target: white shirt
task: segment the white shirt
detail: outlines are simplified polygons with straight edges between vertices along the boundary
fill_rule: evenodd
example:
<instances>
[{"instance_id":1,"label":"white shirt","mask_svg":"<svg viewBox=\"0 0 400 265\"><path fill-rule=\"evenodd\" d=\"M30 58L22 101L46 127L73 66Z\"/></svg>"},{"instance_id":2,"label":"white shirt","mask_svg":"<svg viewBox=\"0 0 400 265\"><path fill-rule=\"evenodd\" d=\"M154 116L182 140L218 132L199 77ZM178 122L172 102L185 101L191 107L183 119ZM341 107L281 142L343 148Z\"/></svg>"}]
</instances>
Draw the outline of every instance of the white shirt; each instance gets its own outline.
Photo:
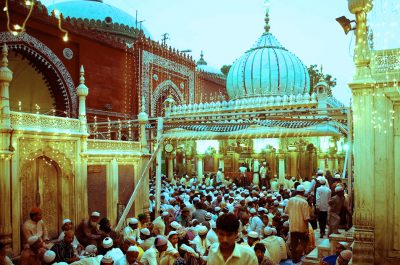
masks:
<instances>
[{"instance_id":1,"label":"white shirt","mask_svg":"<svg viewBox=\"0 0 400 265\"><path fill-rule=\"evenodd\" d=\"M290 232L301 232L303 233L308 232L308 220L310 219L309 212L309 207L308 203L305 198L299 195L295 195L297 196L290 198L287 205L285 209L285 214L286 212L289 216L289 228Z\"/></svg>"},{"instance_id":2,"label":"white shirt","mask_svg":"<svg viewBox=\"0 0 400 265\"><path fill-rule=\"evenodd\" d=\"M271 235L259 242L264 244L270 255L269 257L274 263L279 264L280 264L281 260L283 260L287 259L287 252L286 243L283 238L273 235Z\"/></svg>"},{"instance_id":3,"label":"white shirt","mask_svg":"<svg viewBox=\"0 0 400 265\"><path fill-rule=\"evenodd\" d=\"M139 237L139 229L132 229L129 225L124 228L123 237L125 241L128 237L129 237L133 236L135 239L135 241L137 241Z\"/></svg>"},{"instance_id":4,"label":"white shirt","mask_svg":"<svg viewBox=\"0 0 400 265\"><path fill-rule=\"evenodd\" d=\"M261 178L265 178L266 176L266 168L263 166L261 166L259 172L261 176Z\"/></svg>"},{"instance_id":5,"label":"white shirt","mask_svg":"<svg viewBox=\"0 0 400 265\"><path fill-rule=\"evenodd\" d=\"M247 168L243 166L239 168L240 173L246 173L247 172Z\"/></svg>"},{"instance_id":6,"label":"white shirt","mask_svg":"<svg viewBox=\"0 0 400 265\"><path fill-rule=\"evenodd\" d=\"M324 185L319 187L318 187L316 191L316 207L321 211L325 211L327 212L329 207L328 202L331 197L331 189Z\"/></svg>"},{"instance_id":7,"label":"white shirt","mask_svg":"<svg viewBox=\"0 0 400 265\"><path fill-rule=\"evenodd\" d=\"M220 251L219 247L219 243L214 243L210 248L209 252L207 265L258 265L258 260L255 254L254 250L248 247L242 246L236 243L233 251L230 257L225 261Z\"/></svg>"},{"instance_id":8,"label":"white shirt","mask_svg":"<svg viewBox=\"0 0 400 265\"><path fill-rule=\"evenodd\" d=\"M208 232L206 237L210 245L215 244L213 243L218 243L218 237L216 233L213 229L210 229Z\"/></svg>"},{"instance_id":9,"label":"white shirt","mask_svg":"<svg viewBox=\"0 0 400 265\"><path fill-rule=\"evenodd\" d=\"M114 261L117 261L122 258L125 257L125 256L121 250L122 249L116 248L114 248L110 250L105 254L111 257Z\"/></svg>"},{"instance_id":10,"label":"white shirt","mask_svg":"<svg viewBox=\"0 0 400 265\"><path fill-rule=\"evenodd\" d=\"M160 260L159 253L159 252L154 246L145 251L140 260L140 262L144 264L145 265L158 265Z\"/></svg>"},{"instance_id":11,"label":"white shirt","mask_svg":"<svg viewBox=\"0 0 400 265\"><path fill-rule=\"evenodd\" d=\"M219 169L216 175L216 181L217 183L222 182L222 173Z\"/></svg>"},{"instance_id":12,"label":"white shirt","mask_svg":"<svg viewBox=\"0 0 400 265\"><path fill-rule=\"evenodd\" d=\"M260 217L258 216L254 216L252 217L251 217L249 230L251 231L255 231L256 232L260 235L261 235L261 229L263 225L263 223Z\"/></svg>"},{"instance_id":13,"label":"white shirt","mask_svg":"<svg viewBox=\"0 0 400 265\"><path fill-rule=\"evenodd\" d=\"M203 240L203 238L202 240L198 234L193 240L192 242L195 246L196 247L196 251L202 256L204 255L207 249L207 248L210 244L211 243L207 242L207 238Z\"/></svg>"}]
</instances>

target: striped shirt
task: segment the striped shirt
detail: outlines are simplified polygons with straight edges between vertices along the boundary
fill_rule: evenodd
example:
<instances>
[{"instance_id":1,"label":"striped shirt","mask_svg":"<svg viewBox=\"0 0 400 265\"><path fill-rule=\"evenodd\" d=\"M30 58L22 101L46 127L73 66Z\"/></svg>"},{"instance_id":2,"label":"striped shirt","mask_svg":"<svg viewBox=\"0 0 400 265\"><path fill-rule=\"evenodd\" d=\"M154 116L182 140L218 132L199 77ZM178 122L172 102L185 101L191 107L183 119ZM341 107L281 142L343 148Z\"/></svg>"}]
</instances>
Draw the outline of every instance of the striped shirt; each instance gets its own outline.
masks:
<instances>
[{"instance_id":1,"label":"striped shirt","mask_svg":"<svg viewBox=\"0 0 400 265\"><path fill-rule=\"evenodd\" d=\"M308 232L308 220L310 219L309 212L309 208L308 204L306 200L303 196L299 195L295 195L297 196L290 198L287 205L285 209L285 213L289 215L289 231L292 232L299 232L303 233Z\"/></svg>"}]
</instances>

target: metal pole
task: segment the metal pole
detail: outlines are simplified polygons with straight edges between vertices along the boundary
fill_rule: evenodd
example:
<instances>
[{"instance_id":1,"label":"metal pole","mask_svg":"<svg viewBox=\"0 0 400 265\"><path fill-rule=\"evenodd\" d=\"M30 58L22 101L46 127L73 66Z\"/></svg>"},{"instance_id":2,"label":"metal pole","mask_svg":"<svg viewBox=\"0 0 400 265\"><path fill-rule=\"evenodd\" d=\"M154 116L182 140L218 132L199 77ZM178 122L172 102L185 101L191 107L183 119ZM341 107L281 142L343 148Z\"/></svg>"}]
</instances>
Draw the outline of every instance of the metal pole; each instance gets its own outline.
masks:
<instances>
[{"instance_id":1,"label":"metal pole","mask_svg":"<svg viewBox=\"0 0 400 265\"><path fill-rule=\"evenodd\" d=\"M162 152L163 147L158 145L162 145L162 142L160 141L162 137L163 129L163 118L159 116L158 120L157 125L157 148L155 149L158 149L156 156L156 199L155 212L155 216L156 218L159 214L160 206L161 184L161 170L162 156L161 158Z\"/></svg>"}]
</instances>

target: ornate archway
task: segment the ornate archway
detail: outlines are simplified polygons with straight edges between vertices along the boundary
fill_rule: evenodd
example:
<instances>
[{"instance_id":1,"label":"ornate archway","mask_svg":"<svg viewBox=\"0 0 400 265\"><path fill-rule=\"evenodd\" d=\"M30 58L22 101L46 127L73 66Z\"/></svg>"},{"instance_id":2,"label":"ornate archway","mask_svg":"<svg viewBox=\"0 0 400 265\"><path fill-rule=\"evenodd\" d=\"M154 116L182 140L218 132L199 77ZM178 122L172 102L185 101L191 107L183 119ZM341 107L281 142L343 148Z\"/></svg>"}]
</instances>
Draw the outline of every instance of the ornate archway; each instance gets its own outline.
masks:
<instances>
[{"instance_id":1,"label":"ornate archway","mask_svg":"<svg viewBox=\"0 0 400 265\"><path fill-rule=\"evenodd\" d=\"M163 103L169 95L171 95L175 101L177 105L181 105L184 101L184 97L182 93L176 85L176 84L171 81L172 80L167 80L159 84L159 85L155 90L152 97L151 106L151 114L153 117L156 116L162 116L163 104Z\"/></svg>"},{"instance_id":2,"label":"ornate archway","mask_svg":"<svg viewBox=\"0 0 400 265\"><path fill-rule=\"evenodd\" d=\"M65 111L68 116L76 117L77 108L77 97L73 79L60 59L56 56L52 50L47 47L44 43L26 33L19 34L17 37L8 32L0 32L0 44L6 43L10 50L14 51L27 59L37 72L41 73L47 84L51 93L55 100L56 108L61 111Z\"/></svg>"}]
</instances>

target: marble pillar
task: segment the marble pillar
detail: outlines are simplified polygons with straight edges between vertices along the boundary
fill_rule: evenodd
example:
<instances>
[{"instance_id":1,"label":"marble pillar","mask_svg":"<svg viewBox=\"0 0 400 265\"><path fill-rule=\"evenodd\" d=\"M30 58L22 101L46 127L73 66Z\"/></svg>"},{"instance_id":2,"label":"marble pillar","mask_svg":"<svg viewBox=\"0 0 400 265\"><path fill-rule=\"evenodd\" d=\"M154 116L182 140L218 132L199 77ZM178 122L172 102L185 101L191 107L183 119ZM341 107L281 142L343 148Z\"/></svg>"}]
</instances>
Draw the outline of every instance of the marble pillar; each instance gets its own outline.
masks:
<instances>
[{"instance_id":1,"label":"marble pillar","mask_svg":"<svg viewBox=\"0 0 400 265\"><path fill-rule=\"evenodd\" d=\"M190 155L186 154L185 158L186 162L185 168L186 166L186 172L188 176L191 176L193 172L192 159L194 158Z\"/></svg>"},{"instance_id":2,"label":"marble pillar","mask_svg":"<svg viewBox=\"0 0 400 265\"><path fill-rule=\"evenodd\" d=\"M328 154L327 159L328 168L327 169L331 171L332 175L334 173L336 169L335 165L336 155L334 154Z\"/></svg>"},{"instance_id":3,"label":"marble pillar","mask_svg":"<svg viewBox=\"0 0 400 265\"><path fill-rule=\"evenodd\" d=\"M326 154L322 152L319 152L318 155L318 169L323 170L325 174L326 168L327 170L326 166L326 162L325 157L326 159Z\"/></svg>"},{"instance_id":4,"label":"marble pillar","mask_svg":"<svg viewBox=\"0 0 400 265\"><path fill-rule=\"evenodd\" d=\"M290 160L290 164L289 171L290 176L295 177L297 178L298 174L298 157L299 153L300 152L292 150L294 151L289 151Z\"/></svg>"},{"instance_id":5,"label":"marble pillar","mask_svg":"<svg viewBox=\"0 0 400 265\"><path fill-rule=\"evenodd\" d=\"M114 157L109 163L107 166L107 190L106 194L107 202L107 218L109 219L112 226L115 226L117 219L117 214L118 192L118 165L117 161Z\"/></svg>"},{"instance_id":6,"label":"marble pillar","mask_svg":"<svg viewBox=\"0 0 400 265\"><path fill-rule=\"evenodd\" d=\"M204 155L197 155L197 175L199 179L200 183L202 181L204 173L204 159L203 161Z\"/></svg>"},{"instance_id":7,"label":"marble pillar","mask_svg":"<svg viewBox=\"0 0 400 265\"><path fill-rule=\"evenodd\" d=\"M278 156L279 161L278 165L279 173L279 178L278 183L280 184L284 184L285 176L286 175L285 170L285 154L283 153L279 153Z\"/></svg>"},{"instance_id":8,"label":"marble pillar","mask_svg":"<svg viewBox=\"0 0 400 265\"><path fill-rule=\"evenodd\" d=\"M13 75L12 71L8 67L8 47L4 44L2 51L0 74L0 130L1 134L0 149L0 242L5 244L7 249L9 249L12 243L11 205L11 186L10 163L13 152L13 148L10 144L11 136L11 122L10 115L9 92L9 85L12 79Z\"/></svg>"},{"instance_id":9,"label":"marble pillar","mask_svg":"<svg viewBox=\"0 0 400 265\"><path fill-rule=\"evenodd\" d=\"M173 179L174 175L174 155L172 154L167 154L166 159L167 157L167 173L168 181L171 181Z\"/></svg>"}]
</instances>

